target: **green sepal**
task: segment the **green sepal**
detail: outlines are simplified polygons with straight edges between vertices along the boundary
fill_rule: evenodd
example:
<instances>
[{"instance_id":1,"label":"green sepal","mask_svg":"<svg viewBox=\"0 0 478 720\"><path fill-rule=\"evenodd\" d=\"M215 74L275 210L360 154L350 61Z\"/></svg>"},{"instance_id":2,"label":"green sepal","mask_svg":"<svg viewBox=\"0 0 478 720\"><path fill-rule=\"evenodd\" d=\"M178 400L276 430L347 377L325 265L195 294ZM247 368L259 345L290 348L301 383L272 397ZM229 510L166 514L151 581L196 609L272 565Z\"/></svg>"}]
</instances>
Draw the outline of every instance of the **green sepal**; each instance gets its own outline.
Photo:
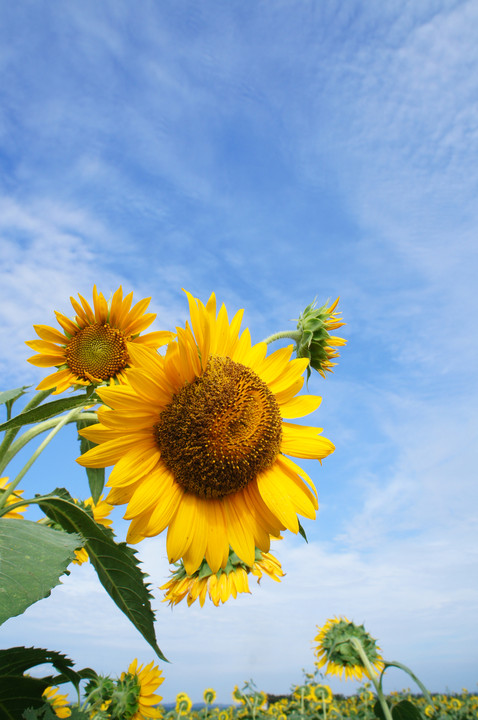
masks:
<instances>
[{"instance_id":1,"label":"green sepal","mask_svg":"<svg viewBox=\"0 0 478 720\"><path fill-rule=\"evenodd\" d=\"M154 628L155 616L150 603L152 596L149 587L145 582L146 575L140 570L135 551L124 542L116 543L112 530L96 523L87 512L74 502L64 488L54 490L51 496L42 497L39 501L40 506L44 513L67 532L77 532L83 539L85 548L103 586L115 603L128 618L151 646L161 660L167 661L157 644Z\"/></svg>"},{"instance_id":2,"label":"green sepal","mask_svg":"<svg viewBox=\"0 0 478 720\"><path fill-rule=\"evenodd\" d=\"M298 519L299 533L302 536L306 542L307 543L308 543L308 539L305 530L299 520Z\"/></svg>"},{"instance_id":3,"label":"green sepal","mask_svg":"<svg viewBox=\"0 0 478 720\"><path fill-rule=\"evenodd\" d=\"M35 678L23 674L33 667L47 663L53 665L58 672L65 673L72 671L73 662L67 657L60 653L39 648L14 647L6 649L0 649L0 720L17 720L22 717L22 713L30 708L41 708L44 704L43 693L47 687L57 684L54 677Z\"/></svg>"},{"instance_id":4,"label":"green sepal","mask_svg":"<svg viewBox=\"0 0 478 720\"><path fill-rule=\"evenodd\" d=\"M49 419L67 411L84 406L96 403L100 401L92 396L87 396L83 395L64 398L41 405L25 412L20 413L15 417L0 425L0 431L12 429L21 427L25 425L36 423Z\"/></svg>"},{"instance_id":5,"label":"green sepal","mask_svg":"<svg viewBox=\"0 0 478 720\"><path fill-rule=\"evenodd\" d=\"M59 577L64 574L74 555L74 551L83 545L81 537L75 534L69 535L28 520L0 517L0 625L11 617L19 615L35 602L50 595L51 589L60 583Z\"/></svg>"},{"instance_id":6,"label":"green sepal","mask_svg":"<svg viewBox=\"0 0 478 720\"><path fill-rule=\"evenodd\" d=\"M88 468L87 466L86 471L90 490L93 502L96 506L103 491L105 483L105 468ZM81 456L82 455L97 445L86 438L79 435L80 447ZM76 422L78 431L92 425L97 424L95 421L83 420L79 420Z\"/></svg>"}]
</instances>

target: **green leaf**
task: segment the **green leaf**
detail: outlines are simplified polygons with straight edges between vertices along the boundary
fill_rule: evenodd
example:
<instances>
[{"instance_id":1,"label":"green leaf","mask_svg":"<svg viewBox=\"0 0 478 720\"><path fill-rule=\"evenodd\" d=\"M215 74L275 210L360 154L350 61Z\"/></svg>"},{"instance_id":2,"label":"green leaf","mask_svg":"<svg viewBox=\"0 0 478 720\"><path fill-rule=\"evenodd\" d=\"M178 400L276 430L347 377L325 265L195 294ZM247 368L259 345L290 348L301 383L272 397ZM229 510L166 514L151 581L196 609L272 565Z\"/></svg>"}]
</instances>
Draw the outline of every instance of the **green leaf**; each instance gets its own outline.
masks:
<instances>
[{"instance_id":1,"label":"green leaf","mask_svg":"<svg viewBox=\"0 0 478 720\"><path fill-rule=\"evenodd\" d=\"M44 704L42 694L46 688L54 684L52 677L36 678L23 674L31 668L46 663L52 664L58 671L62 672L70 670L73 664L71 660L61 653L38 648L15 647L0 650L0 720L17 720L22 717L22 713L30 708L41 708Z\"/></svg>"},{"instance_id":2,"label":"green leaf","mask_svg":"<svg viewBox=\"0 0 478 720\"><path fill-rule=\"evenodd\" d=\"M392 709L392 716L393 720L423 720L423 716L419 709L411 702L407 700L402 700L395 705Z\"/></svg>"},{"instance_id":3,"label":"green leaf","mask_svg":"<svg viewBox=\"0 0 478 720\"><path fill-rule=\"evenodd\" d=\"M97 504L105 485L105 468L85 468L87 475L92 498L94 504ZM83 454L93 447L96 447L96 444L79 435L81 455ZM95 421L80 420L76 422L78 431L86 427L96 424Z\"/></svg>"},{"instance_id":4,"label":"green leaf","mask_svg":"<svg viewBox=\"0 0 478 720\"><path fill-rule=\"evenodd\" d=\"M382 706L379 700L377 700L374 705L373 710L375 717L379 720L386 720L385 714L384 714Z\"/></svg>"},{"instance_id":5,"label":"green leaf","mask_svg":"<svg viewBox=\"0 0 478 720\"><path fill-rule=\"evenodd\" d=\"M24 711L22 715L22 720L57 720L57 716L53 711L52 706L48 703L44 703L42 707L35 709L31 707Z\"/></svg>"},{"instance_id":6,"label":"green leaf","mask_svg":"<svg viewBox=\"0 0 478 720\"><path fill-rule=\"evenodd\" d=\"M0 404L5 404L8 402L13 403L17 399L22 396L25 392L30 386L22 386L21 388L11 389L13 390L4 391L0 392Z\"/></svg>"},{"instance_id":7,"label":"green leaf","mask_svg":"<svg viewBox=\"0 0 478 720\"><path fill-rule=\"evenodd\" d=\"M52 588L59 584L59 578L65 571L74 556L74 550L82 546L82 539L77 535L68 534L27 520L10 518L0 518L0 625L9 618L21 614L28 607L37 601L49 595Z\"/></svg>"},{"instance_id":8,"label":"green leaf","mask_svg":"<svg viewBox=\"0 0 478 720\"><path fill-rule=\"evenodd\" d=\"M41 422L69 410L87 405L92 405L98 402L98 399L83 394L61 399L44 404L22 413L0 425L0 431L21 427L25 425Z\"/></svg>"},{"instance_id":9,"label":"green leaf","mask_svg":"<svg viewBox=\"0 0 478 720\"><path fill-rule=\"evenodd\" d=\"M146 575L140 570L138 561L135 556L136 552L125 543L115 543L112 531L98 524L80 507L67 498L67 490L58 489L49 497L41 499L40 506L44 513L67 531L78 533L84 540L84 546L103 586L113 600L138 630L162 660L166 659L157 644L154 628L155 617L150 604L151 594L148 585L144 583Z\"/></svg>"}]
</instances>

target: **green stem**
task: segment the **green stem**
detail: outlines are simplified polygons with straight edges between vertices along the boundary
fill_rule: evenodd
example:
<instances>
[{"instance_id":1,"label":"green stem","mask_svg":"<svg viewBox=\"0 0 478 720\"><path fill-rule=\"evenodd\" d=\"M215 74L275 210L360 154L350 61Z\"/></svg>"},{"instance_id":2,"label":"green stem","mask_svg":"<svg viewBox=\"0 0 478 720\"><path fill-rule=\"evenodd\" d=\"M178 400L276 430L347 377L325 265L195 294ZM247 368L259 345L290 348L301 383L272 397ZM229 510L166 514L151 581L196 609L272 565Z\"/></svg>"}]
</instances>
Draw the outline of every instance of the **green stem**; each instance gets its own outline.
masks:
<instances>
[{"instance_id":1,"label":"green stem","mask_svg":"<svg viewBox=\"0 0 478 720\"><path fill-rule=\"evenodd\" d=\"M41 453L47 446L63 426L72 420L73 416L81 414L81 409L75 408L65 415L58 418L56 426L51 431L48 435L35 451L15 479L9 485L8 490L4 492L0 498L0 511L5 505L8 498L16 488L26 473L30 468Z\"/></svg>"},{"instance_id":2,"label":"green stem","mask_svg":"<svg viewBox=\"0 0 478 720\"><path fill-rule=\"evenodd\" d=\"M276 340L282 339L286 338L294 340L295 342L299 341L302 335L302 331L296 330L297 331L290 330L286 331L282 331L271 335L262 341L269 344Z\"/></svg>"},{"instance_id":3,"label":"green stem","mask_svg":"<svg viewBox=\"0 0 478 720\"><path fill-rule=\"evenodd\" d=\"M366 654L360 641L355 637L351 637L350 641L356 649L362 661L364 667L370 680L371 680L374 686L386 720L392 720L392 717L390 709L385 699L382 688L376 679L374 670Z\"/></svg>"},{"instance_id":4,"label":"green stem","mask_svg":"<svg viewBox=\"0 0 478 720\"><path fill-rule=\"evenodd\" d=\"M0 459L2 458L10 446L17 434L20 428L13 428L5 432L4 438L0 446ZM34 408L40 404L52 393L54 388L37 393L32 399L24 408L21 412L25 412Z\"/></svg>"},{"instance_id":5,"label":"green stem","mask_svg":"<svg viewBox=\"0 0 478 720\"><path fill-rule=\"evenodd\" d=\"M56 426L58 422L58 417L54 417L39 423L23 433L10 447L6 452L0 464L0 475L4 470L15 455L31 440L38 435ZM93 412L83 412L80 419L91 420L97 420L97 415ZM78 418L73 418L68 421L68 423L75 422Z\"/></svg>"},{"instance_id":6,"label":"green stem","mask_svg":"<svg viewBox=\"0 0 478 720\"><path fill-rule=\"evenodd\" d=\"M382 687L382 683L385 670L389 667L397 667L405 672L410 675L410 676L419 687L430 705L434 706L433 701L427 689L410 668L403 664L395 661L389 662L387 661L383 670L380 676L380 687Z\"/></svg>"}]
</instances>

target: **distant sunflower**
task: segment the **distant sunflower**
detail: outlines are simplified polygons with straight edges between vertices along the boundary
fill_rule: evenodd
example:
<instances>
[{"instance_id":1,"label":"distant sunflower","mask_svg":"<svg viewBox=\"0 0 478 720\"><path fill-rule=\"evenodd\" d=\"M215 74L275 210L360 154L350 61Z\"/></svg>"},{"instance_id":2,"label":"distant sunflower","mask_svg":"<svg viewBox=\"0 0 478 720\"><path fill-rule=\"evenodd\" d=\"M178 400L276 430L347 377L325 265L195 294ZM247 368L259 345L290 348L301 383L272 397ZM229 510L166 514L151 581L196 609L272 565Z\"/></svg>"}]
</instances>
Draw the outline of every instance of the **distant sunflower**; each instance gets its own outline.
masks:
<instances>
[{"instance_id":1,"label":"distant sunflower","mask_svg":"<svg viewBox=\"0 0 478 720\"><path fill-rule=\"evenodd\" d=\"M41 390L56 388L54 394L58 394L72 386L124 382L124 372L130 363L130 349L133 344L157 348L167 343L174 334L166 331L160 331L139 335L155 320L156 314L145 313L151 298L142 299L131 308L133 292L123 298L122 286L115 292L110 303L93 287L93 310L84 297L79 294L81 305L72 296L70 300L76 315L73 320L58 312L54 313L63 332L50 326L38 325L33 326L40 340L26 341L27 345L38 353L27 360L34 365L45 368L56 367L56 372L42 380L36 389Z\"/></svg>"},{"instance_id":2,"label":"distant sunflower","mask_svg":"<svg viewBox=\"0 0 478 720\"><path fill-rule=\"evenodd\" d=\"M43 697L46 703L50 704L56 716L63 719L71 717L71 711L68 705L68 694L60 695L58 687L48 687L43 693Z\"/></svg>"},{"instance_id":3,"label":"distant sunflower","mask_svg":"<svg viewBox=\"0 0 478 720\"><path fill-rule=\"evenodd\" d=\"M182 558L188 575L193 575L205 558L213 574L226 565L230 546L247 566L253 567L256 547L268 553L271 535L277 537L283 529L299 532L298 514L313 519L318 506L315 488L307 474L286 456L321 459L335 450L332 443L318 434L322 429L289 423L283 419L302 417L318 408L321 397L297 394L303 385L308 359L291 359L292 347L280 348L266 358L266 343L251 344L249 329L239 334L242 310L229 322L224 304L216 317L216 301L213 293L206 306L188 294L191 324L177 330L177 340L170 342L164 357L137 346L129 348L135 366L128 371L128 385L97 390L106 406L98 410L99 423L80 432L97 445L78 459L79 464L88 467L115 465L107 482L112 488L106 500L113 505L129 504L124 518L132 521L126 538L130 542L157 535L167 528L167 550L170 563Z\"/></svg>"},{"instance_id":4,"label":"distant sunflower","mask_svg":"<svg viewBox=\"0 0 478 720\"><path fill-rule=\"evenodd\" d=\"M156 707L162 699L162 697L154 693L163 682L162 671L152 662L146 666L139 665L136 658L130 665L127 673L123 673L121 679L123 683L127 677L136 679L135 699L135 703L136 708L133 714L128 714L129 720L145 720L161 718L163 713Z\"/></svg>"},{"instance_id":5,"label":"distant sunflower","mask_svg":"<svg viewBox=\"0 0 478 720\"><path fill-rule=\"evenodd\" d=\"M325 674L336 675L340 677L345 674L345 679L356 679L360 681L364 677L369 677L363 661L356 647L351 639L356 638L360 643L368 660L374 671L381 672L384 666L383 659L380 655L376 641L365 629L363 625L358 626L344 617L329 619L319 632L315 639L316 643L316 654L318 658L316 665L319 670L326 666Z\"/></svg>"},{"instance_id":6,"label":"distant sunflower","mask_svg":"<svg viewBox=\"0 0 478 720\"><path fill-rule=\"evenodd\" d=\"M26 506L18 506L13 510L5 513L2 517L5 518L19 519L23 519L23 515L29 506L25 505ZM10 494L6 502L5 508L18 502L22 500L21 496L24 490L16 490L11 494ZM0 478L0 497L3 492L8 490L9 486L8 481L9 477Z\"/></svg>"},{"instance_id":7,"label":"distant sunflower","mask_svg":"<svg viewBox=\"0 0 478 720\"><path fill-rule=\"evenodd\" d=\"M219 569L216 573L212 573L204 560L199 569L192 575L187 574L183 564L179 562L179 567L174 571L169 581L159 588L166 591L163 602L167 602L172 606L177 604L186 598L189 607L198 599L202 608L208 595L216 607L225 602L231 597L236 598L239 593L250 593L248 581L248 574L250 573L257 577L259 582L264 573L279 583L284 574L279 561L271 553L263 553L256 548L256 559L251 569L243 564L234 552L230 551L229 560L225 569Z\"/></svg>"}]
</instances>

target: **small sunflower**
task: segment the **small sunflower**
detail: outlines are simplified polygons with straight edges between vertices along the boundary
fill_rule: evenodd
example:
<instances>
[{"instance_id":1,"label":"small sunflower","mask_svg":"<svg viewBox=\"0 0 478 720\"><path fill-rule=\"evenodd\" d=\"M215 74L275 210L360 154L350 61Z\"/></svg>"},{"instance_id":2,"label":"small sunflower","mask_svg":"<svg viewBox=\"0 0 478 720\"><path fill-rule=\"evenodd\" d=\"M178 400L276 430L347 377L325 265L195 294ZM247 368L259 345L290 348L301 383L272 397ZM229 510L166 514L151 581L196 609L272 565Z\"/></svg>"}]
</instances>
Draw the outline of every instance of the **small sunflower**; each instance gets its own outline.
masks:
<instances>
[{"instance_id":1,"label":"small sunflower","mask_svg":"<svg viewBox=\"0 0 478 720\"><path fill-rule=\"evenodd\" d=\"M58 687L48 687L43 693L43 697L48 704L50 704L56 716L60 718L69 718L71 715L71 711L68 706L68 694L60 695Z\"/></svg>"},{"instance_id":2,"label":"small sunflower","mask_svg":"<svg viewBox=\"0 0 478 720\"><path fill-rule=\"evenodd\" d=\"M308 378L311 372L310 368L316 369L325 379L326 372L333 372L332 368L337 364L331 361L340 356L336 348L345 345L347 341L339 337L330 335L330 331L340 328L344 325L336 310L339 301L339 297L330 306L326 304L317 308L315 302L308 305L298 319L296 349L297 357L305 357L309 359L310 365L307 369Z\"/></svg>"},{"instance_id":3,"label":"small sunflower","mask_svg":"<svg viewBox=\"0 0 478 720\"><path fill-rule=\"evenodd\" d=\"M142 299L131 308L133 292L123 298L122 287L118 288L109 304L102 293L98 293L95 285L93 291L93 307L79 294L81 305L72 296L70 300L76 315L73 320L58 312L55 313L62 331L46 325L33 325L40 339L26 342L29 347L38 353L27 360L32 364L44 368L57 367L55 373L46 377L38 386L38 390L56 389L53 394L59 394L71 386L124 382L124 373L130 364L130 349L132 345L141 345L155 349L167 343L174 334L166 331L160 331L139 335L155 320L156 314L145 313L151 298Z\"/></svg>"},{"instance_id":4,"label":"small sunflower","mask_svg":"<svg viewBox=\"0 0 478 720\"><path fill-rule=\"evenodd\" d=\"M104 526L104 527L108 527L112 524L112 520L107 517L113 508L114 507L103 500L103 495L101 495L97 504L94 504L91 496L82 503L86 506L91 508L95 522ZM75 558L72 563L80 565L88 561L89 557L85 548L81 548L75 551Z\"/></svg>"},{"instance_id":5,"label":"small sunflower","mask_svg":"<svg viewBox=\"0 0 478 720\"><path fill-rule=\"evenodd\" d=\"M14 510L5 513L2 517L4 518L23 519L23 513L25 513L29 506L25 505L26 506L17 506ZM21 496L24 490L15 490L7 499L5 507L12 505L22 500ZM9 477L0 478L0 496L9 489L8 481Z\"/></svg>"},{"instance_id":6,"label":"small sunflower","mask_svg":"<svg viewBox=\"0 0 478 720\"><path fill-rule=\"evenodd\" d=\"M331 703L333 699L333 694L331 688L327 685L319 684L310 686L311 699L317 702L323 702L327 704Z\"/></svg>"},{"instance_id":7,"label":"small sunflower","mask_svg":"<svg viewBox=\"0 0 478 720\"><path fill-rule=\"evenodd\" d=\"M208 688L204 690L203 696L204 702L208 705L212 704L215 700L216 698L216 694L215 690L211 688Z\"/></svg>"},{"instance_id":8,"label":"small sunflower","mask_svg":"<svg viewBox=\"0 0 478 720\"><path fill-rule=\"evenodd\" d=\"M182 692L176 696L176 703L175 710L178 715L187 715L190 711L192 707L192 701L186 693Z\"/></svg>"},{"instance_id":9,"label":"small sunflower","mask_svg":"<svg viewBox=\"0 0 478 720\"><path fill-rule=\"evenodd\" d=\"M139 665L136 658L130 665L127 673L123 673L121 679L122 683L133 678L134 682L134 703L133 714L128 714L128 720L146 720L159 718L163 717L161 711L155 707L162 699L162 697L154 693L164 680L162 673L156 665L155 667L153 662L146 666Z\"/></svg>"},{"instance_id":10,"label":"small sunflower","mask_svg":"<svg viewBox=\"0 0 478 720\"><path fill-rule=\"evenodd\" d=\"M168 582L159 588L166 591L163 602L168 602L172 606L177 604L186 598L189 607L198 599L202 608L208 595L215 606L226 602L231 596L236 598L238 593L250 593L248 582L248 574L251 573L258 577L258 583L264 573L278 582L284 574L278 561L271 553L263 553L256 548L256 559L251 569L247 567L234 552L230 551L228 563L224 569L219 569L216 574L211 571L205 560L193 575L188 575L181 562Z\"/></svg>"},{"instance_id":11,"label":"small sunflower","mask_svg":"<svg viewBox=\"0 0 478 720\"><path fill-rule=\"evenodd\" d=\"M376 642L365 629L363 625L358 626L344 617L328 619L324 626L319 629L319 633L316 637L316 654L318 658L316 665L319 670L327 665L325 673L341 677L345 673L345 679L355 679L360 680L364 677L368 677L368 673L355 645L351 640L355 638L359 641L370 664L378 674L384 667L383 659L380 655Z\"/></svg>"},{"instance_id":12,"label":"small sunflower","mask_svg":"<svg viewBox=\"0 0 478 720\"><path fill-rule=\"evenodd\" d=\"M177 340L169 343L164 357L137 346L129 348L135 366L128 371L128 385L97 390L106 406L98 410L99 423L83 430L79 433L98 445L79 458L78 463L87 467L114 466L107 484L112 488L107 499L113 506L128 503L125 519L131 520L127 540L134 543L167 530L167 550L170 563L182 558L187 573L192 576L205 558L213 574L226 565L231 547L246 565L253 566L256 547L268 553L271 536L278 537L283 529L299 532L298 514L313 519L318 508L316 491L308 475L287 456L322 459L335 450L332 442L320 436L320 429L283 421L309 414L319 406L321 397L297 394L303 385L308 359L291 359L292 347L278 349L266 358L266 343L252 344L248 329L239 334L242 310L229 322L224 304L216 317L216 300L213 293L206 306L188 294L191 320L184 329L177 328Z\"/></svg>"}]
</instances>

